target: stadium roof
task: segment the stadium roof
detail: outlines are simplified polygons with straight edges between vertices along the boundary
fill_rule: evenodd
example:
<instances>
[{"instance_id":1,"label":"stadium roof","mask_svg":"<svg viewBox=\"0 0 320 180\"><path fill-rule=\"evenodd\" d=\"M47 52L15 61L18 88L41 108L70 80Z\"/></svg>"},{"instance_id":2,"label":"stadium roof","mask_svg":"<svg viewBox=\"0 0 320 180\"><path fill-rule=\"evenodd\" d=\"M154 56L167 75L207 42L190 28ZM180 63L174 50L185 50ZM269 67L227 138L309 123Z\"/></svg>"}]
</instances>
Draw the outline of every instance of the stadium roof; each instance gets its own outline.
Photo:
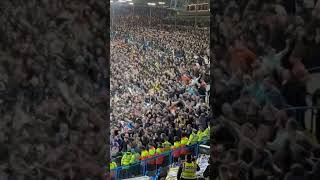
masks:
<instances>
[{"instance_id":1,"label":"stadium roof","mask_svg":"<svg viewBox=\"0 0 320 180\"><path fill-rule=\"evenodd\" d=\"M147 5L149 3L154 3L158 6L165 7L170 7L170 3L173 6L175 0L109 0L112 2L122 1L123 2L125 1L130 2L136 5ZM185 5L189 4L204 3L210 3L210 1L208 0L178 0L176 1Z\"/></svg>"}]
</instances>

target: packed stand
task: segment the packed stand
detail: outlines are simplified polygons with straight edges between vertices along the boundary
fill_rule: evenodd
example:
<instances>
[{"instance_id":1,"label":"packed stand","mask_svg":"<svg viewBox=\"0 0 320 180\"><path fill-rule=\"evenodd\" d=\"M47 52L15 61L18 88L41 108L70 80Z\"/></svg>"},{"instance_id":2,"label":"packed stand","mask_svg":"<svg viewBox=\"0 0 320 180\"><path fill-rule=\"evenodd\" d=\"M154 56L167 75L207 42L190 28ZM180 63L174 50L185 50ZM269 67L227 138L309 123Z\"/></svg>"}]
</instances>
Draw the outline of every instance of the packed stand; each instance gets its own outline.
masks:
<instances>
[{"instance_id":1,"label":"packed stand","mask_svg":"<svg viewBox=\"0 0 320 180\"><path fill-rule=\"evenodd\" d=\"M0 54L0 94L0 152L0 179L17 179L21 180L40 179L50 180L61 179L100 179L104 174L103 164L106 158L105 127L104 129L106 106L108 101L104 98L106 94L104 82L106 76L100 68L106 69L105 46L105 24L94 24L106 21L106 11L105 4L99 4L95 1L50 1L29 1L1 1Z\"/></svg>"},{"instance_id":2,"label":"packed stand","mask_svg":"<svg viewBox=\"0 0 320 180\"><path fill-rule=\"evenodd\" d=\"M111 96L112 100L111 125L111 134L110 138L112 157L122 157L109 165L113 168L120 166L126 166L134 164L142 160L182 147L198 143L209 139L210 130L208 126L211 116L208 104L210 86L209 81L209 29L194 29L194 27L180 27L175 30L169 26L159 29L148 26L148 21L142 16L121 17L119 24L115 24L111 32ZM174 154L175 162L189 152L180 152ZM153 165L163 165L166 163L157 161Z\"/></svg>"},{"instance_id":3,"label":"packed stand","mask_svg":"<svg viewBox=\"0 0 320 180\"><path fill-rule=\"evenodd\" d=\"M212 8L214 21L213 21L211 41L213 48L211 52L214 60L212 73L214 80L212 89L213 107L215 119L211 128L212 138L211 144L212 152L210 165L212 176L221 180L234 179L240 180L283 179L289 180L298 179L320 179L319 146L317 142L320 136L316 136L306 129L305 109L290 110L290 108L310 105L306 100L308 95L307 84L310 80L311 76L308 69L319 65L320 54L318 50L320 41L319 7L320 1L307 0L303 1L287 1L277 0L273 1L233 0L215 1Z\"/></svg>"}]
</instances>

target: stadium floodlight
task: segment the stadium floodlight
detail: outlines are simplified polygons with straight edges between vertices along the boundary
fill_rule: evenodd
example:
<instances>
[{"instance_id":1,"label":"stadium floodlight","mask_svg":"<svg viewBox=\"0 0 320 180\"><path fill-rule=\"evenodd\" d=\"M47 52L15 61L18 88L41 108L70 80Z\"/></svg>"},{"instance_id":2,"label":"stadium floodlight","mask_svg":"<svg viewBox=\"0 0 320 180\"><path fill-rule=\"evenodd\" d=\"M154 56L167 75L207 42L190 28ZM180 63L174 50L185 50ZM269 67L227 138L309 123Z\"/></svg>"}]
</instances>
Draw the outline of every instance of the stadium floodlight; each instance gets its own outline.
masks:
<instances>
[{"instance_id":1,"label":"stadium floodlight","mask_svg":"<svg viewBox=\"0 0 320 180\"><path fill-rule=\"evenodd\" d=\"M164 5L166 3L164 2L158 2L159 5Z\"/></svg>"},{"instance_id":2,"label":"stadium floodlight","mask_svg":"<svg viewBox=\"0 0 320 180\"><path fill-rule=\"evenodd\" d=\"M126 2L132 2L132 0L126 0Z\"/></svg>"},{"instance_id":3,"label":"stadium floodlight","mask_svg":"<svg viewBox=\"0 0 320 180\"><path fill-rule=\"evenodd\" d=\"M110 3L113 3L115 1L111 0Z\"/></svg>"},{"instance_id":4,"label":"stadium floodlight","mask_svg":"<svg viewBox=\"0 0 320 180\"><path fill-rule=\"evenodd\" d=\"M134 5L134 3L130 2L129 5Z\"/></svg>"},{"instance_id":5,"label":"stadium floodlight","mask_svg":"<svg viewBox=\"0 0 320 180\"><path fill-rule=\"evenodd\" d=\"M147 5L151 6L155 6L157 4L155 3L147 3Z\"/></svg>"},{"instance_id":6,"label":"stadium floodlight","mask_svg":"<svg viewBox=\"0 0 320 180\"><path fill-rule=\"evenodd\" d=\"M117 2L121 3L125 3L127 1L125 0L120 0Z\"/></svg>"}]
</instances>

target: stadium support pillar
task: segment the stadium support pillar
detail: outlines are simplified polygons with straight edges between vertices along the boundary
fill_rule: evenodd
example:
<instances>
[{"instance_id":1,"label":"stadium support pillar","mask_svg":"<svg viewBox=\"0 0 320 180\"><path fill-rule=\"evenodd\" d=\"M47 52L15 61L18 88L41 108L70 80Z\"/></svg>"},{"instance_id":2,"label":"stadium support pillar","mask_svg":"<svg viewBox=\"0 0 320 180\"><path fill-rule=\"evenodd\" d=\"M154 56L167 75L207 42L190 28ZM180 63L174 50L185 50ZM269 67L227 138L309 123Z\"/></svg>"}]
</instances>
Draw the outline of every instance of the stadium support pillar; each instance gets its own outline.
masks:
<instances>
[{"instance_id":1,"label":"stadium support pillar","mask_svg":"<svg viewBox=\"0 0 320 180\"><path fill-rule=\"evenodd\" d=\"M111 26L115 25L113 24L114 20L113 21L114 15L114 7L111 7L112 9L111 22Z\"/></svg>"},{"instance_id":2,"label":"stadium support pillar","mask_svg":"<svg viewBox=\"0 0 320 180\"><path fill-rule=\"evenodd\" d=\"M160 8L160 29L162 29L163 13L163 11L162 13L163 9L164 8Z\"/></svg>"},{"instance_id":3,"label":"stadium support pillar","mask_svg":"<svg viewBox=\"0 0 320 180\"><path fill-rule=\"evenodd\" d=\"M196 2L196 8L195 21L195 29L197 26L197 17L198 13L197 15L198 11L198 0Z\"/></svg>"},{"instance_id":4,"label":"stadium support pillar","mask_svg":"<svg viewBox=\"0 0 320 180\"><path fill-rule=\"evenodd\" d=\"M149 28L151 25L151 7L149 7Z\"/></svg>"},{"instance_id":5,"label":"stadium support pillar","mask_svg":"<svg viewBox=\"0 0 320 180\"><path fill-rule=\"evenodd\" d=\"M176 31L177 18L177 12L175 12L175 27L174 27Z\"/></svg>"}]
</instances>

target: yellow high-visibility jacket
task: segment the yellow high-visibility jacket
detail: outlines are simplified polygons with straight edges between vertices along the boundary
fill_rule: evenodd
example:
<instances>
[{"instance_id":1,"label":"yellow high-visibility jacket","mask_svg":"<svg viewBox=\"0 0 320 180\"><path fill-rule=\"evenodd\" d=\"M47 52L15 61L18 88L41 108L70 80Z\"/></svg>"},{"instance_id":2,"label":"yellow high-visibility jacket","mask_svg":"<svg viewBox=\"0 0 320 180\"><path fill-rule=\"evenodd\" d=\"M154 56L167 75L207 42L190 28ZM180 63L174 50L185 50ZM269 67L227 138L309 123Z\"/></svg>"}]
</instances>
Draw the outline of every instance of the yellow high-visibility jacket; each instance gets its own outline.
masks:
<instances>
[{"instance_id":1,"label":"yellow high-visibility jacket","mask_svg":"<svg viewBox=\"0 0 320 180\"><path fill-rule=\"evenodd\" d=\"M192 134L190 134L189 138L188 145L192 145L197 143L198 141L198 135L196 133L192 132Z\"/></svg>"}]
</instances>

